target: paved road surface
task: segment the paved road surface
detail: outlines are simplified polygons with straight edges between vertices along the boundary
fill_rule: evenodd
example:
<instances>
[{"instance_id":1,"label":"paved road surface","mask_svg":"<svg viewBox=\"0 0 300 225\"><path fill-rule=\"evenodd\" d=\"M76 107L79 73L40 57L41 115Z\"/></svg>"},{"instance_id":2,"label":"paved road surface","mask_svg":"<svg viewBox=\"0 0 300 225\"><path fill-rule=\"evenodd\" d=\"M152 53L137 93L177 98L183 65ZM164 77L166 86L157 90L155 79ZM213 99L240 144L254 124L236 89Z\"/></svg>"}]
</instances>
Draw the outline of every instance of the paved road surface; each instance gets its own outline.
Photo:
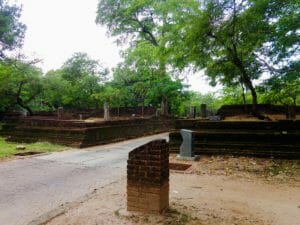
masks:
<instances>
[{"instance_id":1,"label":"paved road surface","mask_svg":"<svg viewBox=\"0 0 300 225\"><path fill-rule=\"evenodd\" d=\"M0 225L27 225L35 219L67 202L71 202L94 191L94 190L119 180L126 175L126 161L128 157L128 152L137 147L151 140L161 138L167 138L167 133L155 135L107 145L99 146L78 150L78 149L46 155L0 163Z\"/></svg>"}]
</instances>

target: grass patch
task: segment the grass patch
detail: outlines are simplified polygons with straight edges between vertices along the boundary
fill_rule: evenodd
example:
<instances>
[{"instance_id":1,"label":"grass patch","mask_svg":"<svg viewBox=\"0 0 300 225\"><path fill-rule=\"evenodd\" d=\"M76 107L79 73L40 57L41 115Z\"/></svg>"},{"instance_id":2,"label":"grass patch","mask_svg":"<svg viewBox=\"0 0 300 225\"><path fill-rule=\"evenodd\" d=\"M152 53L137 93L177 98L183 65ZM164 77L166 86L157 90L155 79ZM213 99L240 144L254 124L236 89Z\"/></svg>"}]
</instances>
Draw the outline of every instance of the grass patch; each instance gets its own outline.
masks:
<instances>
[{"instance_id":1,"label":"grass patch","mask_svg":"<svg viewBox=\"0 0 300 225\"><path fill-rule=\"evenodd\" d=\"M2 158L6 158L11 157L16 153L35 152L53 152L66 150L68 148L65 146L59 145L46 142L38 142L29 144L27 143L14 143L6 142L4 137L1 137L0 135L0 159ZM16 150L16 146L18 145L22 145L26 147L26 149L24 150Z\"/></svg>"}]
</instances>

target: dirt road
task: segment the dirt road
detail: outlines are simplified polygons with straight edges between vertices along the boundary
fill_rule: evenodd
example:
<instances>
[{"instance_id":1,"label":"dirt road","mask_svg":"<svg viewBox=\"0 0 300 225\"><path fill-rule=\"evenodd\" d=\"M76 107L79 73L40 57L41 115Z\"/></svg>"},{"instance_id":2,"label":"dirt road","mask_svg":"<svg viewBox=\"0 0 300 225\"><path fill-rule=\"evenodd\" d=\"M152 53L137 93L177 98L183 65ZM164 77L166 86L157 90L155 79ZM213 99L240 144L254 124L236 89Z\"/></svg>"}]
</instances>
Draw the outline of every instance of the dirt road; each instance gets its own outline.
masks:
<instances>
[{"instance_id":1,"label":"dirt road","mask_svg":"<svg viewBox=\"0 0 300 225\"><path fill-rule=\"evenodd\" d=\"M57 153L23 159L14 160L0 163L0 225L13 225L36 224L52 216L60 213L73 202L82 201L97 190L115 182L119 182L126 173L126 162L129 151L138 146L151 140L159 138L166 138L167 134L156 135L117 143L108 145L94 147L78 150L78 149Z\"/></svg>"},{"instance_id":2,"label":"dirt road","mask_svg":"<svg viewBox=\"0 0 300 225\"><path fill-rule=\"evenodd\" d=\"M191 168L182 173L172 171L170 177L170 209L162 216L148 214L130 213L126 212L126 177L115 183L98 190L86 201L78 203L61 215L51 221L46 225L103 225L107 224L122 225L135 225L139 224L160 225L262 225L300 225L300 161L275 162L271 160L240 157L203 157L197 162L193 162ZM274 165L279 165L274 171ZM175 161L171 156L171 162Z\"/></svg>"}]
</instances>

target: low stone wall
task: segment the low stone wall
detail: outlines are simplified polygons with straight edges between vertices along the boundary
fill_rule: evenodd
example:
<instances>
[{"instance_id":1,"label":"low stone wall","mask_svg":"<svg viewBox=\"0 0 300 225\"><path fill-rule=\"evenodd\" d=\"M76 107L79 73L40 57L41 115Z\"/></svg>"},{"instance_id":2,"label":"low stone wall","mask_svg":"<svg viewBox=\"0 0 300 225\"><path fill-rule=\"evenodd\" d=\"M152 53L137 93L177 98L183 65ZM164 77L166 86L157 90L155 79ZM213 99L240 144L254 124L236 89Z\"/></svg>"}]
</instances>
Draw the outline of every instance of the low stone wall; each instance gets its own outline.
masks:
<instances>
[{"instance_id":1,"label":"low stone wall","mask_svg":"<svg viewBox=\"0 0 300 225\"><path fill-rule=\"evenodd\" d=\"M189 123L189 129L193 130L194 143L193 144L194 150L196 155L221 155L225 154L246 156L269 157L283 158L296 159L300 159L300 133L299 129L300 121L276 122L199 122L199 121L193 124ZM179 131L170 133L170 152L179 153L179 149L182 139ZM176 126L177 128L183 125L181 120L180 126Z\"/></svg>"},{"instance_id":2,"label":"low stone wall","mask_svg":"<svg viewBox=\"0 0 300 225\"><path fill-rule=\"evenodd\" d=\"M162 213L169 205L169 147L166 140L156 140L148 143L135 149L129 153L129 158L127 162L127 207L128 211L138 211L154 213Z\"/></svg>"},{"instance_id":3,"label":"low stone wall","mask_svg":"<svg viewBox=\"0 0 300 225\"><path fill-rule=\"evenodd\" d=\"M41 120L27 121L23 123L9 124L5 125L0 133L2 135L6 136L9 141L22 142L26 142L47 141L74 147L85 147L114 142L143 136L158 133L167 132L174 129L174 123L172 120L162 119L134 119L136 120L113 121L107 121L99 123L87 123L75 121L49 120L45 121Z\"/></svg>"}]
</instances>

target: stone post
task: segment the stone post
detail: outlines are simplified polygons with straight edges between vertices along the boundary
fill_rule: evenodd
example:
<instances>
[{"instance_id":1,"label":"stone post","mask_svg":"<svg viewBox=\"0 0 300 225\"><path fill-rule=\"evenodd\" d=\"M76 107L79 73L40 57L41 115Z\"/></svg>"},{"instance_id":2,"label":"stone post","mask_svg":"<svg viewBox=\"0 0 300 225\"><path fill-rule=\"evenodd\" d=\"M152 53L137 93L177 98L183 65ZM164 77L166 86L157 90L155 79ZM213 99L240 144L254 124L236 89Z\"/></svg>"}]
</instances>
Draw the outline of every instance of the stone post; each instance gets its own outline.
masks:
<instances>
[{"instance_id":1,"label":"stone post","mask_svg":"<svg viewBox=\"0 0 300 225\"><path fill-rule=\"evenodd\" d=\"M58 107L57 113L58 117L59 120L63 118L63 107Z\"/></svg>"},{"instance_id":2,"label":"stone post","mask_svg":"<svg viewBox=\"0 0 300 225\"><path fill-rule=\"evenodd\" d=\"M138 211L150 213L162 213L169 205L169 146L166 140L155 140L135 149L129 153L129 156L127 168L127 211Z\"/></svg>"},{"instance_id":3,"label":"stone post","mask_svg":"<svg viewBox=\"0 0 300 225\"><path fill-rule=\"evenodd\" d=\"M207 105L205 104L201 104L200 109L201 113L201 117L204 118L208 117L207 116Z\"/></svg>"},{"instance_id":4,"label":"stone post","mask_svg":"<svg viewBox=\"0 0 300 225\"><path fill-rule=\"evenodd\" d=\"M168 116L168 112L169 114L168 109L168 101L166 100L162 100L161 105L161 114L164 116Z\"/></svg>"},{"instance_id":5,"label":"stone post","mask_svg":"<svg viewBox=\"0 0 300 225\"><path fill-rule=\"evenodd\" d=\"M196 115L196 107L192 106L190 108L190 118L191 118L195 119Z\"/></svg>"},{"instance_id":6,"label":"stone post","mask_svg":"<svg viewBox=\"0 0 300 225\"><path fill-rule=\"evenodd\" d=\"M109 105L106 101L104 104L104 120L106 121L110 120L110 114Z\"/></svg>"},{"instance_id":7,"label":"stone post","mask_svg":"<svg viewBox=\"0 0 300 225\"><path fill-rule=\"evenodd\" d=\"M295 120L296 118L296 109L295 109L296 107L292 105L288 105L287 108L286 119L291 120Z\"/></svg>"},{"instance_id":8,"label":"stone post","mask_svg":"<svg viewBox=\"0 0 300 225\"><path fill-rule=\"evenodd\" d=\"M193 131L184 129L182 129L181 128L180 133L182 137L182 143L180 147L180 157L194 157L193 140Z\"/></svg>"}]
</instances>

